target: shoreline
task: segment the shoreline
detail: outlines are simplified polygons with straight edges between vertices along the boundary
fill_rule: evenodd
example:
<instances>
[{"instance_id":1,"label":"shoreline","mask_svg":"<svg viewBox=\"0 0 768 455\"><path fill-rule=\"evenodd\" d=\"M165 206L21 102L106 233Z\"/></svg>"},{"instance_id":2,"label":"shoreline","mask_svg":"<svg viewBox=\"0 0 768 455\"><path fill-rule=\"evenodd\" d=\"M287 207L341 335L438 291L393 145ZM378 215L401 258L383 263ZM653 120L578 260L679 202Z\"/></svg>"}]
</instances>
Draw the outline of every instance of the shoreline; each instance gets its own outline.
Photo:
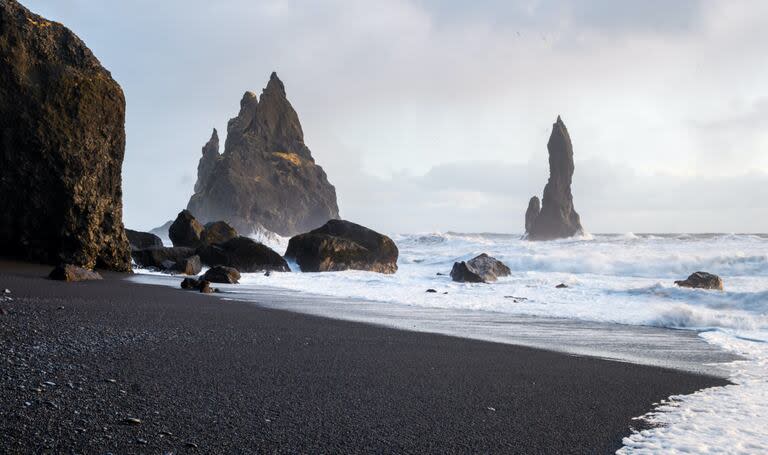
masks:
<instances>
[{"instance_id":1,"label":"shoreline","mask_svg":"<svg viewBox=\"0 0 768 455\"><path fill-rule=\"evenodd\" d=\"M0 287L11 289L14 301L0 303L7 313L0 316L0 329L5 347L0 362L9 368L1 377L3 453L82 451L87 452L154 453L171 450L182 453L270 451L283 452L399 452L608 453L618 449L638 417L653 409L653 404L672 395L728 384L724 379L672 370L530 348L324 318L216 298L175 289L134 283L119 274L104 273L104 281L68 284L43 279L50 267L0 261ZM141 418L141 425L126 424L128 418Z\"/></svg>"}]
</instances>

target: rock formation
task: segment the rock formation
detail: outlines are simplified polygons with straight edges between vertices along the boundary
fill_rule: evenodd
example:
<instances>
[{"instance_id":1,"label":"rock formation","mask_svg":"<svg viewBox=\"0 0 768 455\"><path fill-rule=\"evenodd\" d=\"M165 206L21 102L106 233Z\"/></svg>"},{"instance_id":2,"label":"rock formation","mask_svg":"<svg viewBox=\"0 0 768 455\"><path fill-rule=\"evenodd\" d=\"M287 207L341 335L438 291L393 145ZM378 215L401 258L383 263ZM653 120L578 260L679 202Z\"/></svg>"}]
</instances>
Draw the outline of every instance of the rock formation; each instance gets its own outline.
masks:
<instances>
[{"instance_id":1,"label":"rock formation","mask_svg":"<svg viewBox=\"0 0 768 455\"><path fill-rule=\"evenodd\" d=\"M230 267L220 266L216 266L211 268L203 275L202 279L214 283L235 284L239 283L241 275L237 269Z\"/></svg>"},{"instance_id":2,"label":"rock formation","mask_svg":"<svg viewBox=\"0 0 768 455\"><path fill-rule=\"evenodd\" d=\"M314 160L309 149L304 143L303 133L297 114L287 99L283 84L273 72L260 98L251 92L246 92L242 99L238 116L229 121L224 153L218 156L216 134L206 146L198 167L198 180L187 208L202 222L224 220L240 232L248 234L264 230L287 236L305 232L339 216L335 188L330 184L324 171Z\"/></svg>"},{"instance_id":3,"label":"rock formation","mask_svg":"<svg viewBox=\"0 0 768 455\"><path fill-rule=\"evenodd\" d=\"M535 216L538 200L531 199L526 215L526 232L529 240L547 240L570 237L583 233L578 213L574 209L571 185L574 171L573 150L569 134L559 115L547 144L549 156L550 177L545 187L540 212Z\"/></svg>"},{"instance_id":4,"label":"rock formation","mask_svg":"<svg viewBox=\"0 0 768 455\"><path fill-rule=\"evenodd\" d=\"M685 280L679 281L675 281L675 284L681 287L695 288L717 290L724 290L723 280L719 276L709 273L699 271L692 274Z\"/></svg>"},{"instance_id":5,"label":"rock formation","mask_svg":"<svg viewBox=\"0 0 768 455\"><path fill-rule=\"evenodd\" d=\"M102 276L97 272L70 264L63 264L53 269L49 275L49 279L62 281L73 282L96 280L102 280Z\"/></svg>"},{"instance_id":6,"label":"rock formation","mask_svg":"<svg viewBox=\"0 0 768 455\"><path fill-rule=\"evenodd\" d=\"M239 237L218 245L208 245L198 248L197 253L204 263L212 267L217 266L233 267L240 272L249 273L267 271L289 272L290 268L284 259L277 253L268 247L247 237Z\"/></svg>"},{"instance_id":7,"label":"rock formation","mask_svg":"<svg viewBox=\"0 0 768 455\"><path fill-rule=\"evenodd\" d=\"M176 219L171 225L169 229L169 237L175 247L186 247L195 248L201 244L201 236L205 227L187 210L183 210L178 214Z\"/></svg>"},{"instance_id":8,"label":"rock formation","mask_svg":"<svg viewBox=\"0 0 768 455\"><path fill-rule=\"evenodd\" d=\"M325 225L308 233L299 235L291 238L285 256L295 260L303 272L339 271L352 269L370 271L382 273L395 273L397 269L398 249L394 242L388 237L367 228L351 222L340 220L330 220Z\"/></svg>"},{"instance_id":9,"label":"rock formation","mask_svg":"<svg viewBox=\"0 0 768 455\"><path fill-rule=\"evenodd\" d=\"M533 196L530 200L525 216L525 232L530 233L533 229L533 227L536 219L539 215L541 210L540 201L537 196Z\"/></svg>"},{"instance_id":10,"label":"rock formation","mask_svg":"<svg viewBox=\"0 0 768 455\"><path fill-rule=\"evenodd\" d=\"M0 195L0 250L4 254L53 264L68 263L91 269L97 267L128 272L131 266L129 246L122 222L121 170L125 145L124 119L125 103L122 90L82 41L66 27L33 14L14 0L0 0Z\"/></svg>"},{"instance_id":11,"label":"rock formation","mask_svg":"<svg viewBox=\"0 0 768 455\"><path fill-rule=\"evenodd\" d=\"M131 250L134 251L154 247L162 247L163 245L162 240L156 235L151 233L131 230L129 229L125 229Z\"/></svg>"},{"instance_id":12,"label":"rock formation","mask_svg":"<svg viewBox=\"0 0 768 455\"><path fill-rule=\"evenodd\" d=\"M484 253L468 261L455 262L450 274L453 281L460 282L485 283L497 281L498 277L509 276L511 273L510 269L500 261Z\"/></svg>"}]
</instances>

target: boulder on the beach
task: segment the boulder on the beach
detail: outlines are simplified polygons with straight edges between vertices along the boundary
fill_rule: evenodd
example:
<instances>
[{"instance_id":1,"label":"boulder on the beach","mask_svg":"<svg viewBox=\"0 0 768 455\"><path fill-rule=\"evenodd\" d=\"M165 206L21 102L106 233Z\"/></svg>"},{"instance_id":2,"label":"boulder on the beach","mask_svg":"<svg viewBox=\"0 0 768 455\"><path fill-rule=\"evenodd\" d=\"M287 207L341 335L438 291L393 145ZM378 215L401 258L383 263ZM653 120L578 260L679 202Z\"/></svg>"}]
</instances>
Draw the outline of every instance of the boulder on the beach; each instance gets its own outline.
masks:
<instances>
[{"instance_id":1,"label":"boulder on the beach","mask_svg":"<svg viewBox=\"0 0 768 455\"><path fill-rule=\"evenodd\" d=\"M468 261L455 262L450 274L452 279L457 282L485 283L496 281L498 277L509 276L511 273L510 269L500 261L484 253Z\"/></svg>"},{"instance_id":2,"label":"boulder on the beach","mask_svg":"<svg viewBox=\"0 0 768 455\"><path fill-rule=\"evenodd\" d=\"M698 271L692 274L685 280L681 280L675 281L675 284L681 287L695 288L715 290L724 290L723 280L718 276L710 273Z\"/></svg>"},{"instance_id":3,"label":"boulder on the beach","mask_svg":"<svg viewBox=\"0 0 768 455\"><path fill-rule=\"evenodd\" d=\"M240 282L241 275L237 269L231 267L221 266L217 266L210 268L203 276L204 279L213 283L236 284Z\"/></svg>"},{"instance_id":4,"label":"boulder on the beach","mask_svg":"<svg viewBox=\"0 0 768 455\"><path fill-rule=\"evenodd\" d=\"M186 247L195 248L201 244L201 236L205 227L187 210L182 210L177 216L176 220L172 223L169 229L169 237L175 247Z\"/></svg>"},{"instance_id":5,"label":"boulder on the beach","mask_svg":"<svg viewBox=\"0 0 768 455\"><path fill-rule=\"evenodd\" d=\"M206 224L200 238L201 243L208 245L221 244L238 237L239 235L235 229L227 223L223 221L217 221Z\"/></svg>"},{"instance_id":6,"label":"boulder on the beach","mask_svg":"<svg viewBox=\"0 0 768 455\"><path fill-rule=\"evenodd\" d=\"M216 292L216 290L210 286L210 282L202 278L184 278L181 283L181 288L187 290L196 290L202 293L209 293Z\"/></svg>"},{"instance_id":7,"label":"boulder on the beach","mask_svg":"<svg viewBox=\"0 0 768 455\"><path fill-rule=\"evenodd\" d=\"M32 13L17 1L2 0L0 4L0 196L0 242L3 254L51 264L68 263L91 269L95 267L119 271L131 271L130 250L122 219L122 191L121 172L125 148L125 101L122 89L84 43L65 26Z\"/></svg>"},{"instance_id":8,"label":"boulder on the beach","mask_svg":"<svg viewBox=\"0 0 768 455\"><path fill-rule=\"evenodd\" d=\"M160 237L152 233L146 232L136 231L129 229L125 229L131 250L134 251L154 247L162 247L163 243Z\"/></svg>"},{"instance_id":9,"label":"boulder on the beach","mask_svg":"<svg viewBox=\"0 0 768 455\"><path fill-rule=\"evenodd\" d=\"M570 237L583 233L580 218L574 207L571 187L574 170L573 149L570 137L567 129L559 115L553 127L547 146L550 172L549 179L545 186L540 210L537 210L540 202L536 196L530 199L525 221L527 238L531 240L547 240Z\"/></svg>"},{"instance_id":10,"label":"boulder on the beach","mask_svg":"<svg viewBox=\"0 0 768 455\"><path fill-rule=\"evenodd\" d=\"M93 271L71 264L63 264L53 269L49 276L50 279L70 282L75 282L93 280L101 280L102 276L97 272Z\"/></svg>"},{"instance_id":11,"label":"boulder on the beach","mask_svg":"<svg viewBox=\"0 0 768 455\"><path fill-rule=\"evenodd\" d=\"M182 265L176 264L185 264L185 261L195 255L195 249L186 247L154 247L132 252L132 255L137 265L147 268L154 268L162 270L174 270ZM198 271L194 273L199 273L199 269Z\"/></svg>"},{"instance_id":12,"label":"boulder on the beach","mask_svg":"<svg viewBox=\"0 0 768 455\"><path fill-rule=\"evenodd\" d=\"M221 244L215 245L205 245L198 248L197 252L205 264L212 267L217 266L232 267L243 273L249 273L267 271L289 272L290 268L284 259L277 253L268 247L247 237L237 237Z\"/></svg>"},{"instance_id":13,"label":"boulder on the beach","mask_svg":"<svg viewBox=\"0 0 768 455\"><path fill-rule=\"evenodd\" d=\"M202 268L201 258L197 255L194 255L186 258L181 258L174 263L170 268L172 270L179 273L187 275L196 275L201 272Z\"/></svg>"},{"instance_id":14,"label":"boulder on the beach","mask_svg":"<svg viewBox=\"0 0 768 455\"><path fill-rule=\"evenodd\" d=\"M291 238L286 253L286 257L294 259L303 272L315 272L353 270L362 270L388 274L397 272L398 248L389 237L357 224L342 220L330 220L320 228Z\"/></svg>"},{"instance_id":15,"label":"boulder on the beach","mask_svg":"<svg viewBox=\"0 0 768 455\"><path fill-rule=\"evenodd\" d=\"M335 188L328 180L326 173L316 162L305 142L298 115L287 98L284 84L273 72L259 98L255 93L247 92L241 97L239 114L228 122L225 149L221 155L218 150L218 136L216 132L205 146L199 162L197 181L187 207L202 222L225 220L241 233L269 231L282 236L289 236L307 231L339 216Z\"/></svg>"}]
</instances>

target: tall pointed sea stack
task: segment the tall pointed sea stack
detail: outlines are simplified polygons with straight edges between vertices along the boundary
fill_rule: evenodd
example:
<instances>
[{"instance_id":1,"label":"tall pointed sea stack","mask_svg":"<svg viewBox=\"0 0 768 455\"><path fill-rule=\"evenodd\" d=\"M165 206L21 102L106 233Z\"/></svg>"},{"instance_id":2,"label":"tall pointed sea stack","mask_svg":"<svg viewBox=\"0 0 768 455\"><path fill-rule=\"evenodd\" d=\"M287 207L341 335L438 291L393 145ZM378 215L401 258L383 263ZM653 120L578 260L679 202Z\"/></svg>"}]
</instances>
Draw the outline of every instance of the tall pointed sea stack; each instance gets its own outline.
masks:
<instances>
[{"instance_id":1,"label":"tall pointed sea stack","mask_svg":"<svg viewBox=\"0 0 768 455\"><path fill-rule=\"evenodd\" d=\"M274 72L260 98L251 92L246 92L242 99L239 115L229 121L224 153L218 156L218 139L214 130L214 136L205 147L198 168L198 180L187 208L202 222L225 220L243 234L264 229L286 237L314 229L339 216L335 188L330 184L324 171L314 160L309 149L304 143L303 132L297 114L287 99L284 85Z\"/></svg>"},{"instance_id":2,"label":"tall pointed sea stack","mask_svg":"<svg viewBox=\"0 0 768 455\"><path fill-rule=\"evenodd\" d=\"M130 251L122 220L121 172L125 143L124 121L125 103L122 90L82 41L64 26L35 15L14 0L0 0L0 254L49 263L65 262L89 268L94 266L127 272L131 267Z\"/></svg>"},{"instance_id":3,"label":"tall pointed sea stack","mask_svg":"<svg viewBox=\"0 0 768 455\"><path fill-rule=\"evenodd\" d=\"M550 177L545 187L540 212L538 198L534 196L531 200L526 215L526 232L529 240L547 240L570 237L583 233L579 215L574 208L571 190L572 177L574 172L573 150L570 138L566 127L558 115L547 145L549 156Z\"/></svg>"}]
</instances>

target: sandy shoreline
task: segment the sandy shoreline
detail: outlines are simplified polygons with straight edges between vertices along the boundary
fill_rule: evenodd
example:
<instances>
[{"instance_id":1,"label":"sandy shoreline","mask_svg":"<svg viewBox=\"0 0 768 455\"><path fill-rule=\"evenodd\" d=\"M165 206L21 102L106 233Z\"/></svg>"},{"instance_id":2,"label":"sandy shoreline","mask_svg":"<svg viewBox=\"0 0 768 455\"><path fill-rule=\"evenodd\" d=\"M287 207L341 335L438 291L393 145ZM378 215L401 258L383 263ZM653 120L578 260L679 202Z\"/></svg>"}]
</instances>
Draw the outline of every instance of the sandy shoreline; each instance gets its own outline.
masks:
<instances>
[{"instance_id":1,"label":"sandy shoreline","mask_svg":"<svg viewBox=\"0 0 768 455\"><path fill-rule=\"evenodd\" d=\"M721 379L658 368L568 355L522 347L383 328L280 311L169 288L131 283L116 274L106 274L103 282L68 284L42 279L50 268L0 261L0 288L12 289L13 302L0 302L0 337L3 341L0 381L0 453L167 453L240 453L263 452L310 453L468 453L608 453L617 449L636 421L631 419L652 409L653 402L706 387L725 384ZM128 418L141 419L141 425L129 424Z\"/></svg>"}]
</instances>

